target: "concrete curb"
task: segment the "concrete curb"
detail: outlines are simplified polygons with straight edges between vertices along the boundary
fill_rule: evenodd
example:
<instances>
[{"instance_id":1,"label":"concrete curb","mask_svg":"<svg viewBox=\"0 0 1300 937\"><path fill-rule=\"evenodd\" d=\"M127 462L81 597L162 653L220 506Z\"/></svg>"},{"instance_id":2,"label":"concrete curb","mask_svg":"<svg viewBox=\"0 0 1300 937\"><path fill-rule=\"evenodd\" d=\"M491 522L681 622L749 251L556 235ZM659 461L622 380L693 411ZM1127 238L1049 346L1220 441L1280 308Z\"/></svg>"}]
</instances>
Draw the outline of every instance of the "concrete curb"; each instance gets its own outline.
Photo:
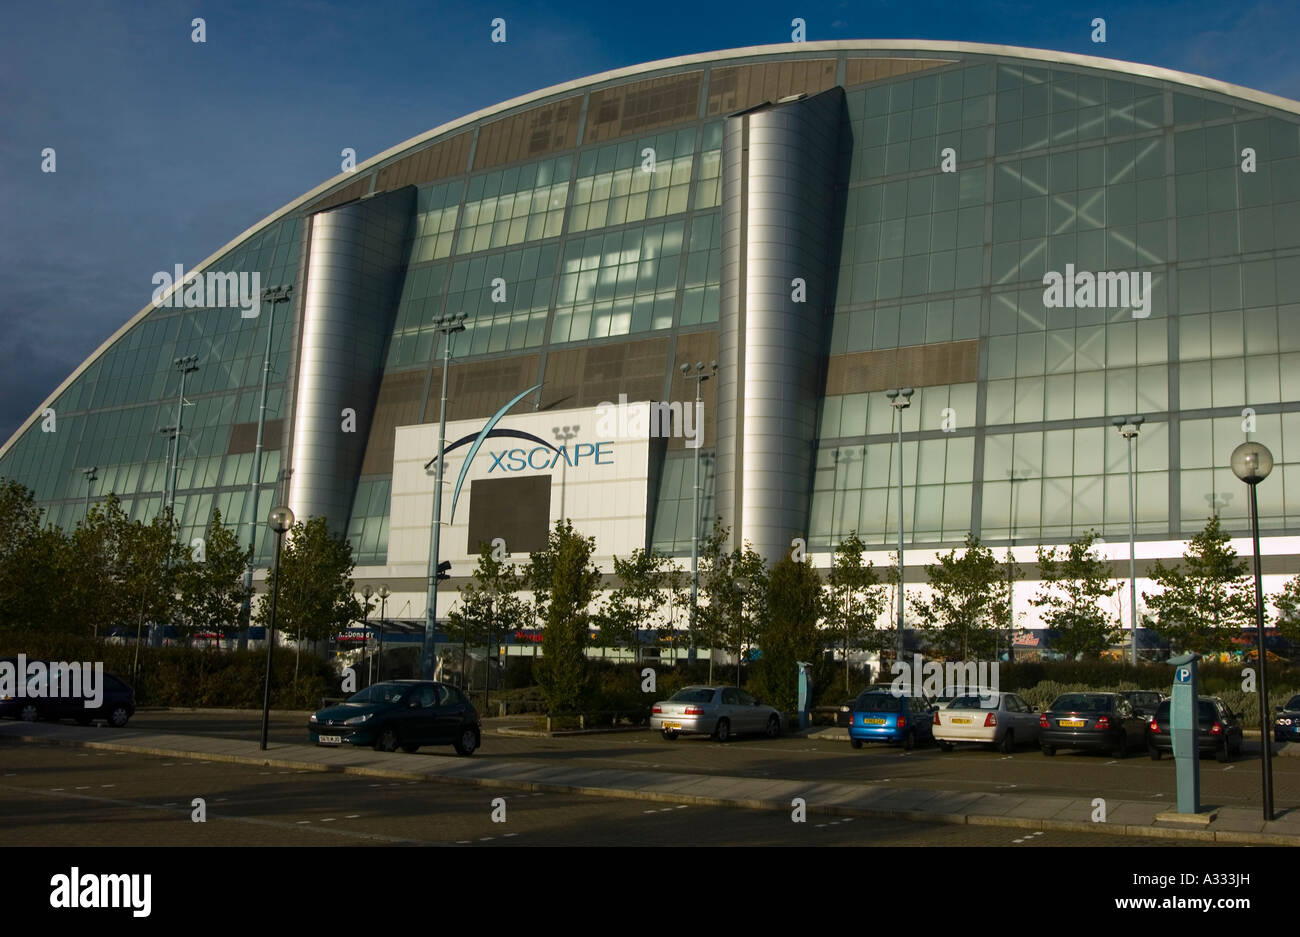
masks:
<instances>
[{"instance_id":1,"label":"concrete curb","mask_svg":"<svg viewBox=\"0 0 1300 937\"><path fill-rule=\"evenodd\" d=\"M678 792L526 780L518 778L466 777L453 774L435 774L369 765L337 765L280 757L194 751L124 742L111 742L2 732L0 741L11 739L25 743L51 745L178 758L199 762L212 762L322 772L331 772L395 780L451 783L466 786L533 792L562 793L640 801L683 803L700 806L731 807L786 812L791 810L790 801L783 799L713 796ZM1081 832L1094 834L1188 840L1239 845L1300 845L1300 835L1263 832L1193 829L1142 824L1116 824L990 814L970 814L812 803L807 806L807 814L918 821L939 824L986 826L1035 831ZM783 783L816 787L816 782L787 781ZM720 780L709 775L699 775L699 780ZM725 778L744 783L744 778ZM1067 804L1068 798L1053 798ZM608 772L611 776L628 772Z\"/></svg>"}]
</instances>

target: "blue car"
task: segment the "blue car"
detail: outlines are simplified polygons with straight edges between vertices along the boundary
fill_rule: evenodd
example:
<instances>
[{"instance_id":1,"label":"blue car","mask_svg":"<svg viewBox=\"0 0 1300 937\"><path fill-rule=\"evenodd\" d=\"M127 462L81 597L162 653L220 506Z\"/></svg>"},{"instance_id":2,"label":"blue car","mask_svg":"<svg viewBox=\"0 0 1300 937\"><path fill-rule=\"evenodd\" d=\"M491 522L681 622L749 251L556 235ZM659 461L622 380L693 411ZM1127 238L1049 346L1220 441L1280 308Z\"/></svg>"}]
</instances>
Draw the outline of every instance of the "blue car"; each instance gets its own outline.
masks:
<instances>
[{"instance_id":1,"label":"blue car","mask_svg":"<svg viewBox=\"0 0 1300 937\"><path fill-rule=\"evenodd\" d=\"M885 742L901 744L905 750L912 750L917 743L932 741L933 708L927 699L905 693L897 694L887 687L864 690L854 702L850 714L849 735L852 748L861 749L863 742Z\"/></svg>"}]
</instances>

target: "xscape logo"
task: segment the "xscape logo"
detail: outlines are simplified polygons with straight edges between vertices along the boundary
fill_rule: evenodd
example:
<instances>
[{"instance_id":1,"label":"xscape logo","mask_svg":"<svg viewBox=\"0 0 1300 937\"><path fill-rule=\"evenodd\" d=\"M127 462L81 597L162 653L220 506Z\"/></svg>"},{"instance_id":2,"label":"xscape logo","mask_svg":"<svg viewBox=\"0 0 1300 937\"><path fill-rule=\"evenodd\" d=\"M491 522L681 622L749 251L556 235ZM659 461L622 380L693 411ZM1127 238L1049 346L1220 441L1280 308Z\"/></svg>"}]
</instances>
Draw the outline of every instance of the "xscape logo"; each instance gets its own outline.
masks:
<instances>
[{"instance_id":1,"label":"xscape logo","mask_svg":"<svg viewBox=\"0 0 1300 937\"><path fill-rule=\"evenodd\" d=\"M523 391L500 408L477 434L469 434L445 446L442 452L443 457L461 447L469 445L470 449L461 468L453 494L451 516L453 521L460 493L471 464L487 438L515 438L537 443L532 449L519 448L488 453L492 460L488 473L499 470L509 472L522 471L526 469L541 470L554 468L562 459L568 466L576 466L586 457L596 464L608 465L613 463L612 442L578 443L571 452L567 446L558 447L530 433L519 430L497 427L498 423L512 407L529 394L541 387L539 383ZM425 463L426 471L437 463L438 456Z\"/></svg>"}]
</instances>

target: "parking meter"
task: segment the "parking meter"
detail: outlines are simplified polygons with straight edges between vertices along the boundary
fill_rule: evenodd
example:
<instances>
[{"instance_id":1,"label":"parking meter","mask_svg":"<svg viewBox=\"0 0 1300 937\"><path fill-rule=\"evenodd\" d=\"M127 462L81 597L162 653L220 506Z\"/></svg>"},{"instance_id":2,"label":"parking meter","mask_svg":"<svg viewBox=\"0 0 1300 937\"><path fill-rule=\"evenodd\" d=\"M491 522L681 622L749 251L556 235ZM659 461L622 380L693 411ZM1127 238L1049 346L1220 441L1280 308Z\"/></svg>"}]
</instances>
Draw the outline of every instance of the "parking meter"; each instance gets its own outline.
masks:
<instances>
[{"instance_id":1,"label":"parking meter","mask_svg":"<svg viewBox=\"0 0 1300 937\"><path fill-rule=\"evenodd\" d=\"M798 673L798 716L800 729L805 729L810 725L809 713L812 697L812 663L798 661L797 665Z\"/></svg>"},{"instance_id":2,"label":"parking meter","mask_svg":"<svg viewBox=\"0 0 1300 937\"><path fill-rule=\"evenodd\" d=\"M1198 693L1198 662L1201 656L1193 652L1172 658L1167 662L1175 667L1171 696L1171 713L1170 726L1177 779L1178 813L1197 814L1200 810L1199 798Z\"/></svg>"}]
</instances>

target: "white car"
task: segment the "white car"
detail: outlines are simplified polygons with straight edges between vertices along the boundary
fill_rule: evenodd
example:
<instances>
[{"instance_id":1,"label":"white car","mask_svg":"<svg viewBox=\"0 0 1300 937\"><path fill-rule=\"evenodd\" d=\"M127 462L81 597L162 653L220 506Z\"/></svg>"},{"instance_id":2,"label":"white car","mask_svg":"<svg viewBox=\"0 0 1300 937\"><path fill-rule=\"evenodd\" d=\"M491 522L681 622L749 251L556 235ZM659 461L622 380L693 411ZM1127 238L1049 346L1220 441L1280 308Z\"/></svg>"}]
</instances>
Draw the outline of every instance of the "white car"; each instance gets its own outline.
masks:
<instances>
[{"instance_id":1,"label":"white car","mask_svg":"<svg viewBox=\"0 0 1300 937\"><path fill-rule=\"evenodd\" d=\"M1037 744L1039 728L1039 714L1016 694L1007 692L973 690L966 694L957 696L934 713L932 730L934 738L943 752L950 752L957 742L971 742L987 744L1006 754L1012 753L1017 745Z\"/></svg>"}]
</instances>

